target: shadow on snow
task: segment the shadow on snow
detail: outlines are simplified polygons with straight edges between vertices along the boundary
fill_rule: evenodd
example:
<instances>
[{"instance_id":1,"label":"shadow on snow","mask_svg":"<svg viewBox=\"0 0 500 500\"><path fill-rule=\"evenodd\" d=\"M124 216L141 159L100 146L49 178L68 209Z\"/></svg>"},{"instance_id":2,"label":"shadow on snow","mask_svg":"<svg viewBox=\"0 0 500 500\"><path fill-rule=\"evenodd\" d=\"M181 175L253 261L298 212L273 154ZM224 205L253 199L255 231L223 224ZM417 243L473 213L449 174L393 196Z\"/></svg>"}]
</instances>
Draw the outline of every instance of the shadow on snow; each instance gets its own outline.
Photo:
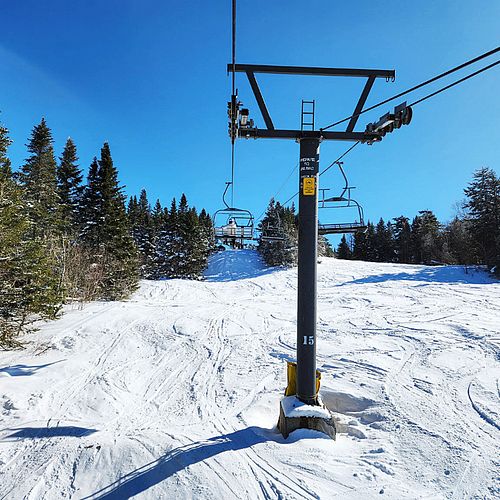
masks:
<instances>
[{"instance_id":1,"label":"shadow on snow","mask_svg":"<svg viewBox=\"0 0 500 500\"><path fill-rule=\"evenodd\" d=\"M294 442L305 435L298 430L285 441L277 431L270 430L257 427L250 427L232 433L211 438L202 442L176 448L164 456L137 469L121 477L113 483L82 499L115 500L132 497L141 493L192 465L199 463L227 451L235 451L249 448L259 443L273 441L285 444ZM323 434L306 430L307 438L326 438Z\"/></svg>"},{"instance_id":2,"label":"shadow on snow","mask_svg":"<svg viewBox=\"0 0 500 500\"><path fill-rule=\"evenodd\" d=\"M65 360L60 360L54 362L41 365L23 365L19 364L7 367L0 368L0 373L6 373L10 376L16 377L21 376L30 376L34 374L39 370L60 362Z\"/></svg>"},{"instance_id":3,"label":"shadow on snow","mask_svg":"<svg viewBox=\"0 0 500 500\"><path fill-rule=\"evenodd\" d=\"M413 273L411 272L389 273L364 277L338 284L337 286L342 286L352 284L356 284L379 283L391 281L417 281L427 283L441 283L482 284L491 284L498 283L498 281L489 276L484 270L475 270L469 269L467 274L462 266L437 266L435 267L428 267L422 268Z\"/></svg>"},{"instance_id":4,"label":"shadow on snow","mask_svg":"<svg viewBox=\"0 0 500 500\"><path fill-rule=\"evenodd\" d=\"M62 426L58 427L30 427L7 429L14 432L6 436L2 439L7 441L14 440L40 438L67 437L83 437L97 432L97 430L93 429L74 426Z\"/></svg>"}]
</instances>

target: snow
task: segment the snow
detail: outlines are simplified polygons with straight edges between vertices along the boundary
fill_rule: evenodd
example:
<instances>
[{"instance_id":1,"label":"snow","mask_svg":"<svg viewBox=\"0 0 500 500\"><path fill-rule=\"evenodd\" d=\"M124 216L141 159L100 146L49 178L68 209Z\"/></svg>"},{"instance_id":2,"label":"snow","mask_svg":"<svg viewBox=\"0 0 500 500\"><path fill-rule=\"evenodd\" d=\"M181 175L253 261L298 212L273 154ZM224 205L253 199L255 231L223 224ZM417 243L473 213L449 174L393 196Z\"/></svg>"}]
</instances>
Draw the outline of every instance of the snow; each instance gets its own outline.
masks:
<instances>
[{"instance_id":1,"label":"snow","mask_svg":"<svg viewBox=\"0 0 500 500\"><path fill-rule=\"evenodd\" d=\"M296 270L266 269L252 251L228 251L215 255L205 281L145 281L129 301L90 304L82 308L69 308L60 320L42 325L25 351L0 352L0 499L121 499L137 495L139 499L314 498L368 499L372 498L485 499L500 497L499 438L500 284L482 272L465 274L460 267L432 267L353 262L323 258L319 266L318 341L318 367L322 373L321 398L340 424L336 442L315 431L298 430L286 440L275 430L286 381L286 362L295 356Z\"/></svg>"},{"instance_id":2,"label":"snow","mask_svg":"<svg viewBox=\"0 0 500 500\"><path fill-rule=\"evenodd\" d=\"M316 406L308 405L304 403L294 396L283 397L282 405L285 416L290 418L307 417L313 417L327 419L331 419L331 414L327 409L320 405Z\"/></svg>"}]
</instances>

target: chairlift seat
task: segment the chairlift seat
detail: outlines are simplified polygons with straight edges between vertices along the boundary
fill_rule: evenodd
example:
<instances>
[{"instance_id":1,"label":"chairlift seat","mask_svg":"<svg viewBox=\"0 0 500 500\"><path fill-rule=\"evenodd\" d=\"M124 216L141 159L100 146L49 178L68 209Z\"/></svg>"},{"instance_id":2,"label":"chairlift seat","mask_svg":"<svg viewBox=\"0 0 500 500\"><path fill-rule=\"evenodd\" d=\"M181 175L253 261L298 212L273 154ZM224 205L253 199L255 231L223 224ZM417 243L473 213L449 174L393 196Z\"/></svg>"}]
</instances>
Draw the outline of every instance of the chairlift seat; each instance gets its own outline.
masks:
<instances>
[{"instance_id":1,"label":"chairlift seat","mask_svg":"<svg viewBox=\"0 0 500 500\"><path fill-rule=\"evenodd\" d=\"M318 224L318 231L320 235L337 234L354 233L359 232L363 232L367 230L367 225L363 223L354 222L352 223L340 223L322 224Z\"/></svg>"}]
</instances>

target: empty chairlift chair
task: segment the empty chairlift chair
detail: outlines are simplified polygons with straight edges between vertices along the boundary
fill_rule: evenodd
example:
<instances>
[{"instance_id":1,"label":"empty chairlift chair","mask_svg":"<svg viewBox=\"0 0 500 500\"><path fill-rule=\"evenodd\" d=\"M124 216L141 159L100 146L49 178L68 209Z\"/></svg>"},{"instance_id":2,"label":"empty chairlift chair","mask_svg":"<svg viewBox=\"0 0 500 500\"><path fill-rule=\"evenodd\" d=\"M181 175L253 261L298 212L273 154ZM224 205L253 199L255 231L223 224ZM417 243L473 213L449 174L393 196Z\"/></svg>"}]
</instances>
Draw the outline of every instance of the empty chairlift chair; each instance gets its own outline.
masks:
<instances>
[{"instance_id":1,"label":"empty chairlift chair","mask_svg":"<svg viewBox=\"0 0 500 500\"><path fill-rule=\"evenodd\" d=\"M267 223L262 225L260 229L261 234L259 239L264 242L280 242L285 241L286 237L285 236L285 232L280 220L275 224Z\"/></svg>"},{"instance_id":2,"label":"empty chairlift chair","mask_svg":"<svg viewBox=\"0 0 500 500\"><path fill-rule=\"evenodd\" d=\"M364 221L364 215L362 206L355 200L351 196L351 191L353 188L348 186L348 182L340 162L337 163L345 181L345 186L340 196L326 198L325 193L329 189L322 189L322 196L319 202L319 209L344 208L351 208L355 213L354 221L350 222L341 222L328 223L319 222L318 229L320 235L354 233L360 231L366 231L367 227Z\"/></svg>"}]
</instances>

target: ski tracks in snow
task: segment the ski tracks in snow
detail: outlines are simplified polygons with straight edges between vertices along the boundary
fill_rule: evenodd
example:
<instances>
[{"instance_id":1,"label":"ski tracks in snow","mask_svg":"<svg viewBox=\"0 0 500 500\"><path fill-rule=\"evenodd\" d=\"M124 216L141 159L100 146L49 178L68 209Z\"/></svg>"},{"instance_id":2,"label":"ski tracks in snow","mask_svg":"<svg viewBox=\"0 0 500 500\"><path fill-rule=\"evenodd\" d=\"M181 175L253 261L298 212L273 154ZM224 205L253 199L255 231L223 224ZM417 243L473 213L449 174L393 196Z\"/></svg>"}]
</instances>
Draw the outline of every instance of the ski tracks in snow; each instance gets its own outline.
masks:
<instances>
[{"instance_id":1,"label":"ski tracks in snow","mask_svg":"<svg viewBox=\"0 0 500 500\"><path fill-rule=\"evenodd\" d=\"M246 252L244 261L258 267L232 272L220 259L208 282L171 281L145 282L129 302L90 305L42 328L39 342L52 347L39 356L21 352L2 357L2 365L22 367L31 376L0 377L0 396L4 401L4 421L0 435L0 498L16 499L89 498L218 498L337 498L348 499L373 498L494 498L499 495L496 450L500 430L498 318L500 314L500 285L476 276L471 280L459 270L337 261L324 258L319 270L318 365L322 372L323 399L336 413L341 431L335 443L313 432L299 431L285 441L275 429L279 401L285 385L286 361L295 357L295 270L267 272ZM238 253L230 255L233 266Z\"/></svg>"}]
</instances>

